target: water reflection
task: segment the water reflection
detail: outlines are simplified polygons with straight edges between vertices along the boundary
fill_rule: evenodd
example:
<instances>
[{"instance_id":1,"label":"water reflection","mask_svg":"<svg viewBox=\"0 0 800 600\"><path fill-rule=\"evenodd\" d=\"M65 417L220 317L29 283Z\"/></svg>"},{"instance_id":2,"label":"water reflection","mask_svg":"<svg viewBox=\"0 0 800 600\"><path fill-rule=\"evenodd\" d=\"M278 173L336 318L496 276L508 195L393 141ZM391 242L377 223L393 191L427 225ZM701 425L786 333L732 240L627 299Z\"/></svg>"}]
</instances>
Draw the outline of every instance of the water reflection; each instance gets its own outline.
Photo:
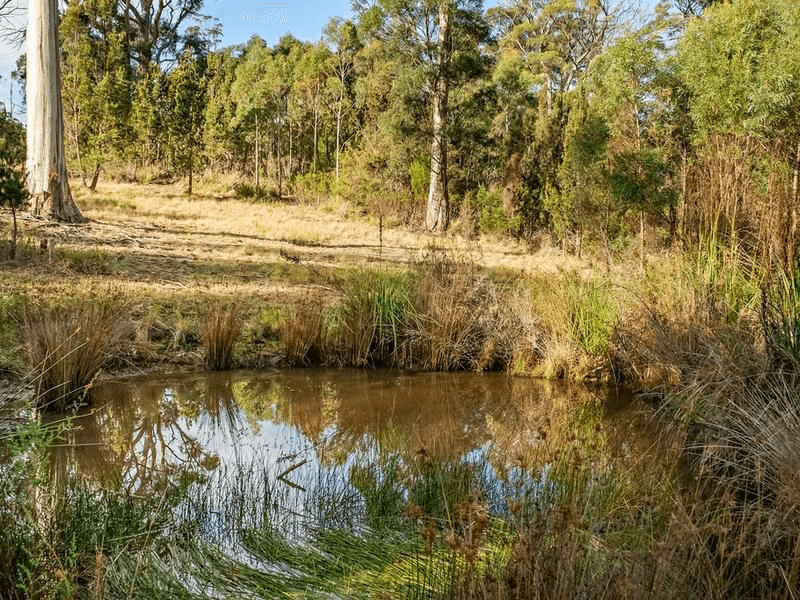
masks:
<instances>
[{"instance_id":1,"label":"water reflection","mask_svg":"<svg viewBox=\"0 0 800 600\"><path fill-rule=\"evenodd\" d=\"M327 468L345 465L353 455L458 458L482 448L497 467L518 462L538 448L553 447L586 434L578 432L573 409L582 403L594 405L606 430L605 443L616 456L643 450L657 437L654 428L627 396L601 397L585 388L491 374L399 373L366 371L301 370L264 373L185 374L155 379L129 379L97 386L94 408L77 414L66 444L56 450L52 460L56 470L73 470L82 476L109 486L121 485L133 494L147 494L165 485L176 485L189 472L198 478L220 467L272 451L283 472L295 458Z\"/></svg>"},{"instance_id":2,"label":"water reflection","mask_svg":"<svg viewBox=\"0 0 800 600\"><path fill-rule=\"evenodd\" d=\"M363 465L398 465L398 477L411 477L423 461L479 462L483 477L496 482L501 497L529 466L536 485L543 466L565 451L580 452L582 460L598 462L629 458L634 461L653 456L652 445L659 437L654 422L625 394L492 374L455 374L325 370L292 370L263 373L186 374L160 378L136 378L103 384L96 388L94 408L76 415L65 443L53 449L51 467L58 480L76 476L142 497L185 489L179 510L209 537L219 537L236 528L277 523L284 532L294 517L302 515L320 525L353 525L354 515L364 508L364 495L353 477ZM259 499L262 509L254 510L253 499Z\"/></svg>"}]
</instances>

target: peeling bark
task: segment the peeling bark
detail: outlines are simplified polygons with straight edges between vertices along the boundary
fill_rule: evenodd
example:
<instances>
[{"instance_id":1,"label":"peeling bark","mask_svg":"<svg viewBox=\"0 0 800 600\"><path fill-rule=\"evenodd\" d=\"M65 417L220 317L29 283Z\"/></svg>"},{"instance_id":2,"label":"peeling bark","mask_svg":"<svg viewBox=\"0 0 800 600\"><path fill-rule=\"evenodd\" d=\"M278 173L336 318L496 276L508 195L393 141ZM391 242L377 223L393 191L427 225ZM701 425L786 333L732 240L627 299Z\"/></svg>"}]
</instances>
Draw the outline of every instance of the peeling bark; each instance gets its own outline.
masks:
<instances>
[{"instance_id":1,"label":"peeling bark","mask_svg":"<svg viewBox=\"0 0 800 600\"><path fill-rule=\"evenodd\" d=\"M53 220L77 223L87 221L73 201L66 171L64 143L64 125L62 109L60 64L57 31L58 18L56 0L32 0L29 4L29 20L27 32L27 74L26 91L28 120L27 135L27 162L28 184L32 199L34 214Z\"/></svg>"}]
</instances>

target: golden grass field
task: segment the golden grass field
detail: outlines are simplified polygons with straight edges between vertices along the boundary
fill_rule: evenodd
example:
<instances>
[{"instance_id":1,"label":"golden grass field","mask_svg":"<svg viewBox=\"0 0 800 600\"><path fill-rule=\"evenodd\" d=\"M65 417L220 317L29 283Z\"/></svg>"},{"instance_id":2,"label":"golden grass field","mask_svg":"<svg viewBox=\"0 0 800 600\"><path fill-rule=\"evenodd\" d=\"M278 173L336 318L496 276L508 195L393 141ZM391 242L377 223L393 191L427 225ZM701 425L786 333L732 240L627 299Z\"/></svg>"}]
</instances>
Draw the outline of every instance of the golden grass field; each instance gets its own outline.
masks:
<instances>
[{"instance_id":1,"label":"golden grass field","mask_svg":"<svg viewBox=\"0 0 800 600\"><path fill-rule=\"evenodd\" d=\"M330 200L315 206L286 203L257 203L240 200L209 187L188 198L180 185L138 185L101 182L95 194L75 185L75 200L90 223L81 226L42 222L24 214L20 220L21 252L29 258L0 266L0 288L86 287L100 283L118 286L124 290L152 295L173 294L250 295L276 302L290 298L314 285L313 271L381 263L400 264L411 261L432 247L464 255L482 267L504 271L508 276L591 269L591 264L547 247L531 253L524 244L508 238L468 240L457 235L437 236L418 229L384 227L382 231L376 219L361 216L344 200ZM52 240L50 250L42 250L42 240ZM10 223L10 214L2 214L2 223Z\"/></svg>"}]
</instances>

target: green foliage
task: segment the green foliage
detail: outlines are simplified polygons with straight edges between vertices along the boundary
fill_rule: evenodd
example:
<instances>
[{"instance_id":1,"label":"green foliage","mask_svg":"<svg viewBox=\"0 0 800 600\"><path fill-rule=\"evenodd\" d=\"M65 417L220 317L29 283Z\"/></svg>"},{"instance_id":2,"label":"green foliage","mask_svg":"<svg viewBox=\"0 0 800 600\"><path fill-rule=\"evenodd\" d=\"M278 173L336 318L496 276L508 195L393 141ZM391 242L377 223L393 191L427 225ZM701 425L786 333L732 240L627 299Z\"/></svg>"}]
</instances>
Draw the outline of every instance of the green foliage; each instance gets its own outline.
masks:
<instances>
[{"instance_id":1,"label":"green foliage","mask_svg":"<svg viewBox=\"0 0 800 600\"><path fill-rule=\"evenodd\" d=\"M93 0L70 3L61 21L59 33L62 41L63 67L63 100L66 131L65 142L69 157L75 161L82 172L91 171L106 163L121 159L131 139L129 115L131 110L132 78L126 44L126 37L120 26L116 3Z\"/></svg>"},{"instance_id":2,"label":"green foliage","mask_svg":"<svg viewBox=\"0 0 800 600\"><path fill-rule=\"evenodd\" d=\"M56 255L59 260L63 262L65 266L77 273L88 275L102 275L114 273L118 265L118 258L101 249L89 249L85 250L60 247L56 249Z\"/></svg>"},{"instance_id":3,"label":"green foliage","mask_svg":"<svg viewBox=\"0 0 800 600\"><path fill-rule=\"evenodd\" d=\"M411 190L415 201L422 204L427 198L428 186L430 178L430 157L424 154L421 157L413 161L409 166L409 174Z\"/></svg>"},{"instance_id":4,"label":"green foliage","mask_svg":"<svg viewBox=\"0 0 800 600\"><path fill-rule=\"evenodd\" d=\"M310 173L296 175L293 179L291 183L295 196L299 199L305 202L318 202L327 198L331 195L333 183L333 177L327 173L320 173L308 172Z\"/></svg>"},{"instance_id":5,"label":"green foliage","mask_svg":"<svg viewBox=\"0 0 800 600\"><path fill-rule=\"evenodd\" d=\"M203 137L203 127L205 119L205 101L206 84L205 79L207 70L206 57L202 55L195 55L185 52L179 59L177 68L170 73L168 80L169 122L168 128L172 167L189 175L188 193L192 194L192 178L194 169L199 167L199 151Z\"/></svg>"},{"instance_id":6,"label":"green foliage","mask_svg":"<svg viewBox=\"0 0 800 600\"><path fill-rule=\"evenodd\" d=\"M366 507L366 522L369 527L377 532L386 529L397 529L402 523L403 510L406 504L402 483L402 475L400 461L396 456L388 460L386 465L381 469L376 466L367 466L355 465L350 468L349 474L351 483L363 496Z\"/></svg>"},{"instance_id":7,"label":"green foliage","mask_svg":"<svg viewBox=\"0 0 800 600\"><path fill-rule=\"evenodd\" d=\"M546 187L542 205L548 212L557 235L564 236L575 229L589 229L599 221L605 225L610 220L613 200L608 189L606 156L610 134L608 123L582 99L578 98L569 113L569 119L564 134L564 150L562 162L558 169L558 186L553 185Z\"/></svg>"},{"instance_id":8,"label":"green foliage","mask_svg":"<svg viewBox=\"0 0 800 600\"><path fill-rule=\"evenodd\" d=\"M17 121L5 110L4 106L0 103L0 206L10 207L12 211L11 240L9 258L16 258L17 230L16 211L26 203L29 198L25 174L25 132L22 124Z\"/></svg>"},{"instance_id":9,"label":"green foliage","mask_svg":"<svg viewBox=\"0 0 800 600\"><path fill-rule=\"evenodd\" d=\"M619 313L619 307L610 292L607 286L601 283L581 280L576 276L571 283L570 290L571 294L567 300L570 305L570 311L573 328L573 338L586 353L593 356L603 356L608 350L610 341Z\"/></svg>"},{"instance_id":10,"label":"green foliage","mask_svg":"<svg viewBox=\"0 0 800 600\"><path fill-rule=\"evenodd\" d=\"M27 201L28 195L25 183L24 169L25 155L25 131L23 125L11 117L4 107L0 106L0 206L19 208Z\"/></svg>"},{"instance_id":11,"label":"green foliage","mask_svg":"<svg viewBox=\"0 0 800 600\"><path fill-rule=\"evenodd\" d=\"M509 218L503 205L500 192L496 189L488 190L481 185L477 190L471 191L463 201L477 210L480 230L485 233L507 233L512 234L518 231L520 223L520 216Z\"/></svg>"},{"instance_id":12,"label":"green foliage","mask_svg":"<svg viewBox=\"0 0 800 600\"><path fill-rule=\"evenodd\" d=\"M722 315L728 323L736 322L744 310L756 310L760 293L761 273L744 255L714 237L710 237L702 241L700 248L693 256L693 260L689 263L687 276L696 293L710 309Z\"/></svg>"},{"instance_id":13,"label":"green foliage","mask_svg":"<svg viewBox=\"0 0 800 600\"><path fill-rule=\"evenodd\" d=\"M512 231L526 237L545 227L561 238L602 239L607 251L621 231L631 230L634 211L646 226L669 229L658 237L695 243L716 229L760 248L763 255L797 226L783 207L793 203L800 107L800 17L791 0L713 2L701 17L676 24L663 5L645 25L626 23L624 11L605 10L596 0L515 0L484 11L478 1L447 2L453 22L448 68L438 73L438 3L402 0L355 3L355 20L331 18L319 43L302 43L288 34L271 47L257 36L242 45L212 51L217 30L192 27L181 33L173 27L201 9L199 0L176 2L189 12L172 14L156 28L144 14L129 13L133 29L126 32L122 4L98 0L70 2L62 20L67 151L84 173L106 162L131 162L178 174L200 167L254 174L248 185L284 193L283 181L290 181L296 196L310 201L331 193L357 205L359 210L419 223L430 177L432 95L438 76L449 81L447 139L452 197L475 197L482 230ZM741 167L740 189L727 194L707 184ZM789 271L799 242L789 235L779 261ZM705 2L682 0L680 9L694 15ZM493 196L481 190L501 190L503 207ZM669 34L680 37L676 46L663 42ZM734 223L742 232L727 232Z\"/></svg>"},{"instance_id":14,"label":"green foliage","mask_svg":"<svg viewBox=\"0 0 800 600\"><path fill-rule=\"evenodd\" d=\"M20 375L24 373L26 363L22 341L20 325L23 316L25 301L25 297L20 294L1 294L0 299L0 374L5 372Z\"/></svg>"},{"instance_id":15,"label":"green foliage","mask_svg":"<svg viewBox=\"0 0 800 600\"><path fill-rule=\"evenodd\" d=\"M787 125L795 129L800 125L800 67L796 59L800 45L800 22L795 3L790 0L767 0L757 3L740 0L716 5L708 9L703 19L694 20L679 43L678 56L681 72L694 96L692 102L692 115L700 130L706 135L712 132L759 135L769 137L783 134Z\"/></svg>"},{"instance_id":16,"label":"green foliage","mask_svg":"<svg viewBox=\"0 0 800 600\"><path fill-rule=\"evenodd\" d=\"M771 287L762 289L760 312L764 336L770 346L769 350L781 361L788 359L796 364L800 364L800 274L788 275L782 272L778 274L778 279Z\"/></svg>"},{"instance_id":17,"label":"green foliage","mask_svg":"<svg viewBox=\"0 0 800 600\"><path fill-rule=\"evenodd\" d=\"M369 359L391 364L393 352L399 351L402 342L401 333L406 325L415 320L416 314L412 301L413 293L413 281L410 275L405 273L392 273L380 270L358 270L347 275L340 283L343 298L331 308L328 317L328 328L332 335L339 338L339 342L345 355L345 364L362 365Z\"/></svg>"}]
</instances>

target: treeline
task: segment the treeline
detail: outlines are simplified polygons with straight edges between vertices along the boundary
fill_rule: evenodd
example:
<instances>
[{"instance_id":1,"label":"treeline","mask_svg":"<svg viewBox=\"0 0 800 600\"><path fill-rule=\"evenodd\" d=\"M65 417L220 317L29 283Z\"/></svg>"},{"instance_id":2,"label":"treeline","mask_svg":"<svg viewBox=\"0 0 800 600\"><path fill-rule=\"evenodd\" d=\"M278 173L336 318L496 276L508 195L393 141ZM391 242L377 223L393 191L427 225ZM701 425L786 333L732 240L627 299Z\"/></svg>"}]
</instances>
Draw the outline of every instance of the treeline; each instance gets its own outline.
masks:
<instances>
[{"instance_id":1,"label":"treeline","mask_svg":"<svg viewBox=\"0 0 800 600\"><path fill-rule=\"evenodd\" d=\"M434 194L444 205L446 217L431 229L455 222L467 229L504 230L523 237L547 229L577 253L590 240L608 255L631 239L693 244L714 236L765 264L792 269L798 246L800 145L800 15L793 0L664 1L646 16L615 0L508 0L485 11L480 0L354 0L354 20L331 19L318 43L301 42L287 34L272 48L255 35L246 44L217 49L220 29L196 20L202 9L202 0L173 0L156 16L153 2L70 1L61 23L66 144L71 166L93 186L102 168L136 177L159 170L192 179L199 170L239 174L241 192L314 198L337 193L375 212L421 223Z\"/></svg>"}]
</instances>

